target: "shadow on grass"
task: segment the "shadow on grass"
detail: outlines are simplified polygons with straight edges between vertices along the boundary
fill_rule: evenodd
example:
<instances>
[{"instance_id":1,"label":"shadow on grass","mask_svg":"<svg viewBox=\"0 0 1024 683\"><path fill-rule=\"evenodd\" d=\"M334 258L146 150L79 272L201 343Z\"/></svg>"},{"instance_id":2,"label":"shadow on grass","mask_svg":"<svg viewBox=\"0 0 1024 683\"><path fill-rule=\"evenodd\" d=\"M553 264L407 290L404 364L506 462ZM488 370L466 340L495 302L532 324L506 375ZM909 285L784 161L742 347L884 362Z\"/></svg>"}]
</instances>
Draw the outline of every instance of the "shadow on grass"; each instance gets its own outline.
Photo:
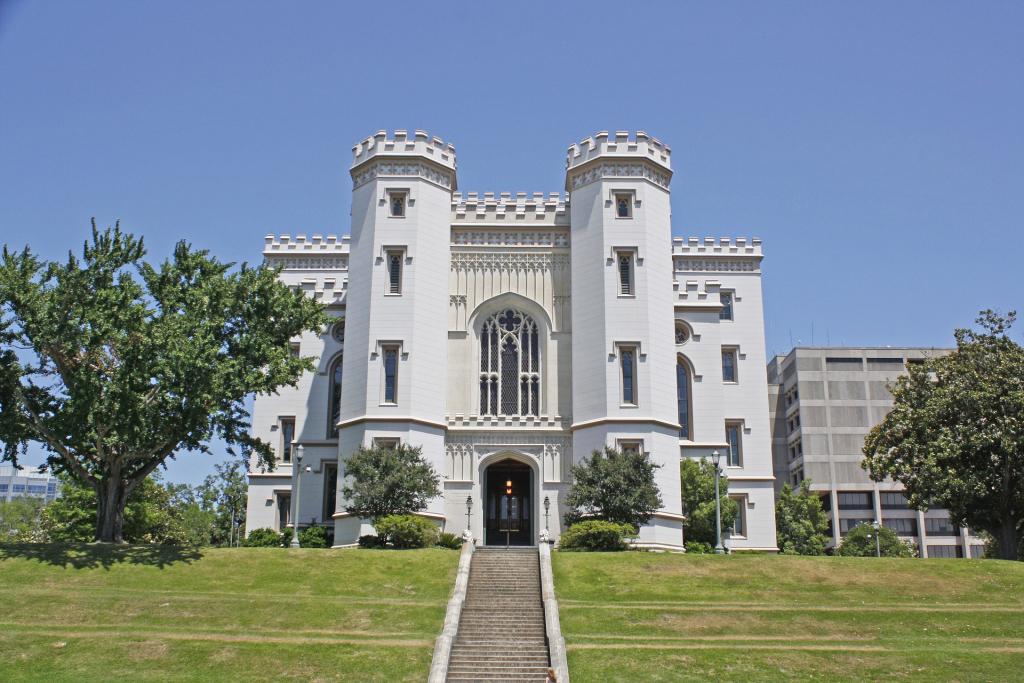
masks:
<instances>
[{"instance_id":1,"label":"shadow on grass","mask_svg":"<svg viewBox=\"0 0 1024 683\"><path fill-rule=\"evenodd\" d=\"M58 566L78 569L103 568L107 569L118 564L146 565L161 568L177 563L190 563L201 558L203 554L199 548L156 545L120 545L99 543L93 544L82 543L78 544L38 543L40 544L12 544L0 545L0 560L20 558Z\"/></svg>"}]
</instances>

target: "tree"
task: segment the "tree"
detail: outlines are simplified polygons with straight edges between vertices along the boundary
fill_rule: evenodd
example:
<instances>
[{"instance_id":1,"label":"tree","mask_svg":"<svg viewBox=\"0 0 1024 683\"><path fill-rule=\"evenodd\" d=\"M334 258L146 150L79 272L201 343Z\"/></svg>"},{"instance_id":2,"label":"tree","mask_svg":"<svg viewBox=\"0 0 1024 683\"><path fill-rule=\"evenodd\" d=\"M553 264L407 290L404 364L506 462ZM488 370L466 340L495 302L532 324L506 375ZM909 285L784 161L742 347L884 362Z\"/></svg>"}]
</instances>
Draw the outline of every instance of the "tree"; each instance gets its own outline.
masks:
<instances>
[{"instance_id":1,"label":"tree","mask_svg":"<svg viewBox=\"0 0 1024 683\"><path fill-rule=\"evenodd\" d=\"M914 557L916 553L915 547L911 544L900 539L896 532L882 525L877 531L877 547L875 537L876 531L871 523L860 523L852 529L843 538L836 551L837 555L849 557L875 557L877 553L884 557Z\"/></svg>"},{"instance_id":2,"label":"tree","mask_svg":"<svg viewBox=\"0 0 1024 683\"><path fill-rule=\"evenodd\" d=\"M889 477L903 483L911 507L920 511L932 506L948 508L953 522L989 533L998 545L1002 559L1019 559L1018 550L1024 526L1024 349L1006 334L1017 316L1012 312L1004 317L986 309L976 320L983 330L956 329L957 350L951 354L909 367L909 374L898 379L891 389L895 401L891 412L866 436L863 466L877 482Z\"/></svg>"},{"instance_id":3,"label":"tree","mask_svg":"<svg viewBox=\"0 0 1024 683\"><path fill-rule=\"evenodd\" d=\"M271 465L274 458L270 445L250 435L244 401L250 394L271 392L283 385L294 385L302 373L313 368L311 359L294 358L288 340L305 331L321 332L327 320L320 304L278 281L275 269L243 265L236 269L180 241L169 259L156 267L145 262L143 242L119 229L97 230L94 221L91 240L84 245L81 259L70 253L66 262L44 262L27 248L15 253L4 247L0 263L0 430L3 459L15 462L32 440L48 451L47 466L59 473L69 473L96 492L95 539L116 542L123 540L124 510L131 493L168 458L182 449L210 453L208 443L216 435L247 457L255 451L261 464Z\"/></svg>"},{"instance_id":4,"label":"tree","mask_svg":"<svg viewBox=\"0 0 1024 683\"><path fill-rule=\"evenodd\" d=\"M247 487L244 463L235 460L215 465L216 474L207 476L196 490L200 508L209 516L210 532L210 544L219 545L240 544L239 531L245 528Z\"/></svg>"},{"instance_id":5,"label":"tree","mask_svg":"<svg viewBox=\"0 0 1024 683\"><path fill-rule=\"evenodd\" d=\"M17 543L40 542L43 538L40 527L41 513L45 503L43 499L30 496L22 496L6 501L0 501L0 543L8 542Z\"/></svg>"},{"instance_id":6,"label":"tree","mask_svg":"<svg viewBox=\"0 0 1024 683\"><path fill-rule=\"evenodd\" d=\"M150 543L168 545L192 545L181 506L180 485L163 483L156 472L134 488L128 498L124 513L123 540L130 543ZM46 540L54 542L87 542L93 539L97 493L92 487L83 485L66 475L62 475L61 496L43 508L41 527Z\"/></svg>"},{"instance_id":7,"label":"tree","mask_svg":"<svg viewBox=\"0 0 1024 683\"><path fill-rule=\"evenodd\" d=\"M360 448L345 462L346 484L341 491L346 501L346 511L364 518L375 520L386 516L407 514L423 510L431 499L439 494L440 478L423 456L421 448L400 444L396 446Z\"/></svg>"},{"instance_id":8,"label":"tree","mask_svg":"<svg viewBox=\"0 0 1024 683\"><path fill-rule=\"evenodd\" d=\"M823 509L820 497L810 491L811 480L804 479L796 493L788 483L783 485L775 506L778 545L782 554L815 555L823 555L830 538L827 532L829 524L828 515Z\"/></svg>"},{"instance_id":9,"label":"tree","mask_svg":"<svg viewBox=\"0 0 1024 683\"><path fill-rule=\"evenodd\" d=\"M716 545L715 488L716 466L705 458L699 460L685 459L681 461L680 472L683 513L686 517L683 525L686 542L692 541ZM736 517L739 512L738 504L728 497L728 480L719 474L719 487L721 522L723 533L734 525Z\"/></svg>"},{"instance_id":10,"label":"tree","mask_svg":"<svg viewBox=\"0 0 1024 683\"><path fill-rule=\"evenodd\" d=\"M637 450L622 451L606 447L603 452L594 450L590 458L572 467L573 483L565 500L568 511L564 516L567 527L583 519L596 519L632 525L635 529L646 523L664 504L654 478L655 472L660 466L651 462L648 455Z\"/></svg>"}]
</instances>

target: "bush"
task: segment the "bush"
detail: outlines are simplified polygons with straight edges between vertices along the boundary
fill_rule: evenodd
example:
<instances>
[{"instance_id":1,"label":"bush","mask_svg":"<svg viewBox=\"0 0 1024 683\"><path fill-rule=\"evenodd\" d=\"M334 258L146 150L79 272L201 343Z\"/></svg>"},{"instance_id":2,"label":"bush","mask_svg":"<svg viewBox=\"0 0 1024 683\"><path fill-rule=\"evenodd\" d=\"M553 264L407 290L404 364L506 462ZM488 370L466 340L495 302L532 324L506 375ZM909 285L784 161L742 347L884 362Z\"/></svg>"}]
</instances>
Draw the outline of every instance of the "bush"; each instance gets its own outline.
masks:
<instances>
[{"instance_id":1,"label":"bush","mask_svg":"<svg viewBox=\"0 0 1024 683\"><path fill-rule=\"evenodd\" d=\"M437 546L448 549L460 549L464 541L464 539L459 535L447 532L443 532L438 535Z\"/></svg>"},{"instance_id":2,"label":"bush","mask_svg":"<svg viewBox=\"0 0 1024 683\"><path fill-rule=\"evenodd\" d=\"M589 520L576 523L563 533L560 539L559 547L563 550L604 551L618 551L625 550L627 546L625 539L637 535L637 529L633 525L599 520Z\"/></svg>"},{"instance_id":3,"label":"bush","mask_svg":"<svg viewBox=\"0 0 1024 683\"><path fill-rule=\"evenodd\" d=\"M431 521L415 515L390 515L376 520L375 527L379 536L396 548L421 548L434 546L437 541L439 533L438 527Z\"/></svg>"},{"instance_id":4,"label":"bush","mask_svg":"<svg viewBox=\"0 0 1024 683\"><path fill-rule=\"evenodd\" d=\"M713 547L711 544L699 541L687 541L685 544L685 550L687 554L713 554Z\"/></svg>"},{"instance_id":5,"label":"bush","mask_svg":"<svg viewBox=\"0 0 1024 683\"><path fill-rule=\"evenodd\" d=\"M361 548L380 548L385 546L385 541L378 536L373 534L366 534L368 535L363 535L358 538L358 546Z\"/></svg>"},{"instance_id":6,"label":"bush","mask_svg":"<svg viewBox=\"0 0 1024 683\"><path fill-rule=\"evenodd\" d=\"M282 545L281 538L281 533L269 528L258 528L251 531L245 539L243 544L247 547L279 547Z\"/></svg>"},{"instance_id":7,"label":"bush","mask_svg":"<svg viewBox=\"0 0 1024 683\"><path fill-rule=\"evenodd\" d=\"M323 526L317 525L312 525L300 531L299 536L300 546L306 548L324 548L328 547L326 530Z\"/></svg>"},{"instance_id":8,"label":"bush","mask_svg":"<svg viewBox=\"0 0 1024 683\"><path fill-rule=\"evenodd\" d=\"M861 523L849 531L847 535L843 538L835 555L850 557L876 557L876 547L875 530L870 523ZM882 557L916 557L916 546L900 539L895 531L883 526L878 531L878 543Z\"/></svg>"}]
</instances>

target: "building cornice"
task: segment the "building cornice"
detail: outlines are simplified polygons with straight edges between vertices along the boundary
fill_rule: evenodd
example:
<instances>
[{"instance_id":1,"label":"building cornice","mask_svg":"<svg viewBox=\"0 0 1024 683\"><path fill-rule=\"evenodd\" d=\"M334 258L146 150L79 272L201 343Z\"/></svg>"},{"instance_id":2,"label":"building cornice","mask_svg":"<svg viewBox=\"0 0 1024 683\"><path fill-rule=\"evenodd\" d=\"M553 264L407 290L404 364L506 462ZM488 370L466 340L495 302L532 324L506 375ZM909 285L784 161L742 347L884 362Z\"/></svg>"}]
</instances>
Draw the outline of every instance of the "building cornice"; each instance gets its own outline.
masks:
<instances>
[{"instance_id":1,"label":"building cornice","mask_svg":"<svg viewBox=\"0 0 1024 683\"><path fill-rule=\"evenodd\" d=\"M337 425L339 429L350 427L359 424L369 422L396 422L417 424L437 428L446 431L448 426L444 423L411 416L369 415L356 418L340 421Z\"/></svg>"},{"instance_id":2,"label":"building cornice","mask_svg":"<svg viewBox=\"0 0 1024 683\"><path fill-rule=\"evenodd\" d=\"M605 424L653 424L674 429L678 431L680 427L679 423L650 417L604 417L580 422L572 424L569 428L570 431L598 426Z\"/></svg>"}]
</instances>

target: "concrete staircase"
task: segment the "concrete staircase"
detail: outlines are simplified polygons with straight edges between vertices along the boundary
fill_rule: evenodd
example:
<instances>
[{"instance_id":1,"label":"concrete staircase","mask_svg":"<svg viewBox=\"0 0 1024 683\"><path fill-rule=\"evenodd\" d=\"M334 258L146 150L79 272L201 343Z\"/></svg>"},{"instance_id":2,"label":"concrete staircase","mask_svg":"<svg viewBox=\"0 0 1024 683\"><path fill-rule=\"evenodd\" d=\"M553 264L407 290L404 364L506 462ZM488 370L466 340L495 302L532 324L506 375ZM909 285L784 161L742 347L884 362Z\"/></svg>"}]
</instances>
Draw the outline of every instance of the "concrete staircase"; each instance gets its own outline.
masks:
<instances>
[{"instance_id":1,"label":"concrete staircase","mask_svg":"<svg viewBox=\"0 0 1024 683\"><path fill-rule=\"evenodd\" d=\"M484 548L475 549L470 566L469 580L456 638L451 650L447 681L544 681L549 661L541 587L538 553L536 548Z\"/></svg>"}]
</instances>

